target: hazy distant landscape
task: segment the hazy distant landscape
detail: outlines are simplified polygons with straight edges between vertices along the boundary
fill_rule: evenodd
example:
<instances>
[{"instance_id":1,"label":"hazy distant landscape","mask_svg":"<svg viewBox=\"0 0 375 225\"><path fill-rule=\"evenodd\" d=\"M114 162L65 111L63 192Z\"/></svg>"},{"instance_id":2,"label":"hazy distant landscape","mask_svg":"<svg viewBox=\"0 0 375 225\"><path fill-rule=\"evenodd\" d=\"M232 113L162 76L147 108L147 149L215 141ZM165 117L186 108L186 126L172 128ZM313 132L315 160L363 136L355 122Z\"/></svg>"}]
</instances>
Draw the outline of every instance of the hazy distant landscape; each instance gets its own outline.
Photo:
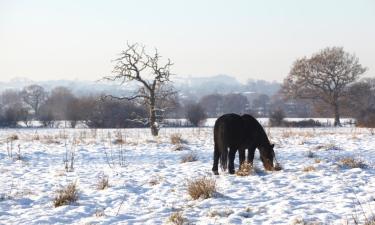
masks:
<instances>
[{"instance_id":1,"label":"hazy distant landscape","mask_svg":"<svg viewBox=\"0 0 375 225\"><path fill-rule=\"evenodd\" d=\"M0 224L32 224L225 225L256 224L318 225L322 224L353 225L375 225L375 28L375 0L323 0L309 1L287 0L235 0L178 1L174 0L134 0L113 1L66 0L62 1L38 0L23 1L0 0Z\"/></svg>"}]
</instances>

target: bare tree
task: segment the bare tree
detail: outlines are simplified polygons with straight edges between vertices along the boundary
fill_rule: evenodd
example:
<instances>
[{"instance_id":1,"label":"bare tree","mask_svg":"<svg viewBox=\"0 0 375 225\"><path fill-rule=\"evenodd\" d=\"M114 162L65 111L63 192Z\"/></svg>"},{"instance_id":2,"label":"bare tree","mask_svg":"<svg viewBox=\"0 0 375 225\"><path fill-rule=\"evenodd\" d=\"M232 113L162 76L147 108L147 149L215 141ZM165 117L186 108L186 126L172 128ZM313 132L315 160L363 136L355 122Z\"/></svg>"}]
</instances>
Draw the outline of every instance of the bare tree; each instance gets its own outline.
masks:
<instances>
[{"instance_id":1,"label":"bare tree","mask_svg":"<svg viewBox=\"0 0 375 225\"><path fill-rule=\"evenodd\" d=\"M284 79L283 90L284 94L289 97L307 99L314 99L322 101L328 105L329 105L334 115L335 120L334 125L336 126L340 126L340 102L345 92L347 86L358 79L366 70L359 62L359 60L354 54L350 54L344 51L342 47L328 47L313 55L309 58L305 57L298 59L295 61L289 74L285 80Z\"/></svg>"},{"instance_id":2,"label":"bare tree","mask_svg":"<svg viewBox=\"0 0 375 225\"><path fill-rule=\"evenodd\" d=\"M114 75L104 77L105 80L115 81L119 81L124 84L134 81L140 86L133 95L122 97L109 95L106 97L109 97L121 100L141 100L148 108L149 115L148 122L150 126L152 135L157 136L159 131L159 124L157 123L158 113L162 113L164 109L161 106L163 101L176 93L170 85L169 86L170 68L173 64L169 59L164 63L161 62L161 57L156 48L154 54L149 54L145 52L145 46L141 45L137 43L133 44L128 43L126 49L120 53L120 56L114 60L115 64L113 71Z\"/></svg>"},{"instance_id":3,"label":"bare tree","mask_svg":"<svg viewBox=\"0 0 375 225\"><path fill-rule=\"evenodd\" d=\"M39 109L41 104L46 100L47 94L43 87L42 87L38 85L30 85L25 87L24 87L21 93L23 99L25 103L31 107L34 111L35 116L37 117L39 113Z\"/></svg>"}]
</instances>

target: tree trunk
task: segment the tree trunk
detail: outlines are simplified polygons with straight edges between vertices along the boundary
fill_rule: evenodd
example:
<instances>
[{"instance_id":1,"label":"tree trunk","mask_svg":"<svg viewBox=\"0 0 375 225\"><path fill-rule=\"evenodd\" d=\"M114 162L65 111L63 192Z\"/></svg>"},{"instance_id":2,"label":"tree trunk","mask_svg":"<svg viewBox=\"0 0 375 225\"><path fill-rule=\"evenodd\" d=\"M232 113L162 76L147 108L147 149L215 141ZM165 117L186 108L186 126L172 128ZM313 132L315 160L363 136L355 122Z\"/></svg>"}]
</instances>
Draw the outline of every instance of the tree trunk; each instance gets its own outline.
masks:
<instances>
[{"instance_id":1,"label":"tree trunk","mask_svg":"<svg viewBox=\"0 0 375 225\"><path fill-rule=\"evenodd\" d=\"M334 106L334 126L341 126L340 119L339 107L337 103L338 102L334 103L333 108Z\"/></svg>"},{"instance_id":2,"label":"tree trunk","mask_svg":"<svg viewBox=\"0 0 375 225\"><path fill-rule=\"evenodd\" d=\"M155 98L153 94L151 94L150 105L150 124L151 132L153 136L158 136L159 128L156 122L156 118L155 103Z\"/></svg>"}]
</instances>

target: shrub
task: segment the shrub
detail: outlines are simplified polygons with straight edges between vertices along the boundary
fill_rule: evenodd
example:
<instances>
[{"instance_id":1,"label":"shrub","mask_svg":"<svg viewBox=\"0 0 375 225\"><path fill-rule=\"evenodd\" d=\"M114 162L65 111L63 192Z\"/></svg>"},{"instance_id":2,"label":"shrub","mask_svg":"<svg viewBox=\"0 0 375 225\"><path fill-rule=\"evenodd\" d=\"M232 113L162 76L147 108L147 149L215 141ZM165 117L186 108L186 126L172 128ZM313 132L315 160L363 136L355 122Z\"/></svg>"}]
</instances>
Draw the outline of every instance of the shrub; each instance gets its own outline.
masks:
<instances>
[{"instance_id":1,"label":"shrub","mask_svg":"<svg viewBox=\"0 0 375 225\"><path fill-rule=\"evenodd\" d=\"M200 178L196 178L198 179L188 181L188 192L191 197L195 200L201 198L206 199L212 197L213 195L216 191L216 182L214 179L206 177L202 177Z\"/></svg>"},{"instance_id":2,"label":"shrub","mask_svg":"<svg viewBox=\"0 0 375 225\"><path fill-rule=\"evenodd\" d=\"M284 121L284 125L288 127L320 127L323 125L320 122L312 119L308 119L310 120L294 121Z\"/></svg>"},{"instance_id":3,"label":"shrub","mask_svg":"<svg viewBox=\"0 0 375 225\"><path fill-rule=\"evenodd\" d=\"M53 202L55 207L60 207L58 206L67 205L76 202L78 199L78 192L77 188L76 183L70 183L69 185L64 188L57 191L57 194Z\"/></svg>"},{"instance_id":4,"label":"shrub","mask_svg":"<svg viewBox=\"0 0 375 225\"><path fill-rule=\"evenodd\" d=\"M279 126L283 125L284 120L285 116L284 111L281 109L276 109L275 111L271 112L269 120L270 126Z\"/></svg>"},{"instance_id":5,"label":"shrub","mask_svg":"<svg viewBox=\"0 0 375 225\"><path fill-rule=\"evenodd\" d=\"M184 154L181 158L181 163L191 162L199 160L198 159L198 157L196 153L190 152L192 153L189 153L185 155Z\"/></svg>"},{"instance_id":6,"label":"shrub","mask_svg":"<svg viewBox=\"0 0 375 225\"><path fill-rule=\"evenodd\" d=\"M366 127L375 128L375 109L369 109L365 111L356 116L357 126L362 127Z\"/></svg>"},{"instance_id":7,"label":"shrub","mask_svg":"<svg viewBox=\"0 0 375 225\"><path fill-rule=\"evenodd\" d=\"M205 120L207 117L207 116L203 108L200 104L192 104L187 106L186 115L187 120L194 126L199 126L201 122Z\"/></svg>"}]
</instances>

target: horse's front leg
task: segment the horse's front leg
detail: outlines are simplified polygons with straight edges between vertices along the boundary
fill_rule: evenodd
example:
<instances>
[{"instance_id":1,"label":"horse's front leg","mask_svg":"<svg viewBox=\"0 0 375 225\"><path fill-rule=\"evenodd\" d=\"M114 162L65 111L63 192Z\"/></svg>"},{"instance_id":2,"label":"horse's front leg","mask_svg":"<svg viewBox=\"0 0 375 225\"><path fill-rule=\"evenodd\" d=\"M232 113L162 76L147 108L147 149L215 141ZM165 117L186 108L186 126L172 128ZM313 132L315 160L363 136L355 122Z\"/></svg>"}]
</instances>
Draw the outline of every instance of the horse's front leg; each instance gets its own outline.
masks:
<instances>
[{"instance_id":1,"label":"horse's front leg","mask_svg":"<svg viewBox=\"0 0 375 225\"><path fill-rule=\"evenodd\" d=\"M239 169L241 169L241 167L243 164L245 160L245 153L246 149L244 148L242 148L238 150L239 152Z\"/></svg>"},{"instance_id":2,"label":"horse's front leg","mask_svg":"<svg viewBox=\"0 0 375 225\"><path fill-rule=\"evenodd\" d=\"M255 146L252 146L248 148L248 163L252 166L253 166L253 162L256 148Z\"/></svg>"},{"instance_id":3,"label":"horse's front leg","mask_svg":"<svg viewBox=\"0 0 375 225\"><path fill-rule=\"evenodd\" d=\"M234 164L235 155L237 150L237 148L230 148L228 157L229 159L228 165L229 171L230 174L234 174L235 173Z\"/></svg>"}]
</instances>

